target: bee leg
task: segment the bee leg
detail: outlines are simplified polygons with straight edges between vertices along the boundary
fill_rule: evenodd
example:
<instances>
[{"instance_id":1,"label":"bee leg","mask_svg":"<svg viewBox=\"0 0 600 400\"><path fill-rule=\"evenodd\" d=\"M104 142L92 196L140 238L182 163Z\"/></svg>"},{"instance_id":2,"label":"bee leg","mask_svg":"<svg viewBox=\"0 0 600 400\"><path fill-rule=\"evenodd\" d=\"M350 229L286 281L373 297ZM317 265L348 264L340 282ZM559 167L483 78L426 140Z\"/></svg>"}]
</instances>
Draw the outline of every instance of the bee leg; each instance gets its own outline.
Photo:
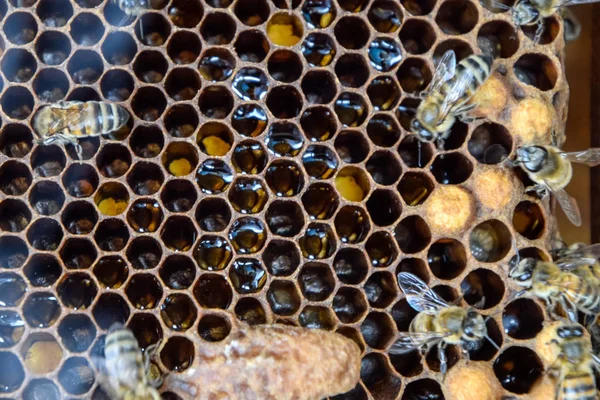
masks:
<instances>
[{"instance_id":1,"label":"bee leg","mask_svg":"<svg viewBox=\"0 0 600 400\"><path fill-rule=\"evenodd\" d=\"M572 322L578 322L578 317L577 310L573 303L568 300L563 296L561 296L558 301L561 306L566 314L568 319Z\"/></svg>"},{"instance_id":2,"label":"bee leg","mask_svg":"<svg viewBox=\"0 0 600 400\"><path fill-rule=\"evenodd\" d=\"M447 371L447 358L445 352L446 345L443 342L438 345L438 356L440 363L440 371L442 374L443 378L445 378Z\"/></svg>"},{"instance_id":3,"label":"bee leg","mask_svg":"<svg viewBox=\"0 0 600 400\"><path fill-rule=\"evenodd\" d=\"M537 23L537 27L534 39L534 42L536 45L540 42L542 34L543 34L544 26L543 20L544 19L540 18Z\"/></svg>"}]
</instances>

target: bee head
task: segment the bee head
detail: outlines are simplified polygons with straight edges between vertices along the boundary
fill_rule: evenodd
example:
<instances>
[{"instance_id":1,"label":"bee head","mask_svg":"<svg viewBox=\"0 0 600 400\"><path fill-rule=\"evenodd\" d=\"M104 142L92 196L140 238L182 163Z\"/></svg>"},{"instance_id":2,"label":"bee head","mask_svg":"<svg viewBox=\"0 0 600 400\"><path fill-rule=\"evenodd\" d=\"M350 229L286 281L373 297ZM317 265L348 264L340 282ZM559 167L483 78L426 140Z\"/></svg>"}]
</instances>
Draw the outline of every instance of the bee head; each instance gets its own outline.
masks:
<instances>
[{"instance_id":1,"label":"bee head","mask_svg":"<svg viewBox=\"0 0 600 400\"><path fill-rule=\"evenodd\" d=\"M520 26L529 24L539 18L539 13L535 7L527 1L518 1L512 9L512 18L515 25Z\"/></svg>"},{"instance_id":2,"label":"bee head","mask_svg":"<svg viewBox=\"0 0 600 400\"><path fill-rule=\"evenodd\" d=\"M473 340L477 340L482 338L486 335L486 331L485 322L482 316L478 312L474 310L469 310L463 322L463 331L465 336Z\"/></svg>"},{"instance_id":3,"label":"bee head","mask_svg":"<svg viewBox=\"0 0 600 400\"><path fill-rule=\"evenodd\" d=\"M412 120L411 125L411 131L416 134L417 134L420 140L426 142L431 142L433 141L435 137L433 133L432 133L423 126L419 120L415 118L415 119Z\"/></svg>"},{"instance_id":4,"label":"bee head","mask_svg":"<svg viewBox=\"0 0 600 400\"><path fill-rule=\"evenodd\" d=\"M530 258L524 258L509 272L509 276L516 281L518 285L523 287L530 288L532 285L532 279L533 271L537 263L536 259Z\"/></svg>"},{"instance_id":5,"label":"bee head","mask_svg":"<svg viewBox=\"0 0 600 400\"><path fill-rule=\"evenodd\" d=\"M516 151L517 155L516 159L517 163L522 165L527 170L531 172L536 172L540 171L548 155L547 151L543 147L537 146L525 146L523 147L519 147Z\"/></svg>"},{"instance_id":6,"label":"bee head","mask_svg":"<svg viewBox=\"0 0 600 400\"><path fill-rule=\"evenodd\" d=\"M584 332L583 333L583 328L579 325L565 325L558 327L556 331L557 332L557 336L563 339L574 338L582 337Z\"/></svg>"}]
</instances>

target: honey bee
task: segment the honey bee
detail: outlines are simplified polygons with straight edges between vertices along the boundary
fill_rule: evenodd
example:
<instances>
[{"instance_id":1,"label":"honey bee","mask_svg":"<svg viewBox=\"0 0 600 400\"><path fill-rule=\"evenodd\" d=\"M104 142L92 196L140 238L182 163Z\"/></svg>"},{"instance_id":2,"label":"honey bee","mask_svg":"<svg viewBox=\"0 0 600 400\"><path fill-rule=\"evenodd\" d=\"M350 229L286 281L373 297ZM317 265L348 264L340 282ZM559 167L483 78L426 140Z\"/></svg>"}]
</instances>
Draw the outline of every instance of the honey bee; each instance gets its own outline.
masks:
<instances>
[{"instance_id":1,"label":"honey bee","mask_svg":"<svg viewBox=\"0 0 600 400\"><path fill-rule=\"evenodd\" d=\"M579 4L593 3L599 0L518 0L512 7L495 0L488 0L484 2L493 7L511 12L511 16L515 25L522 26L537 25L534 41L537 44L540 40L543 33L544 25L544 19L549 18L559 11L562 7Z\"/></svg>"},{"instance_id":2,"label":"honey bee","mask_svg":"<svg viewBox=\"0 0 600 400\"><path fill-rule=\"evenodd\" d=\"M32 124L35 131L38 136L36 143L46 145L54 143L65 144L71 144L75 147L78 157L82 160L82 149L77 140L84 137L91 137L116 131L128 122L129 114L125 108L114 103L91 101L86 102L72 101L55 103L41 107L34 116Z\"/></svg>"},{"instance_id":3,"label":"honey bee","mask_svg":"<svg viewBox=\"0 0 600 400\"><path fill-rule=\"evenodd\" d=\"M558 265L563 269L569 270L584 280L598 284L600 287L600 263L597 261L600 256L600 244L588 245L581 243L575 243L568 247L564 246L559 248L554 248L551 252L553 258Z\"/></svg>"},{"instance_id":4,"label":"honey bee","mask_svg":"<svg viewBox=\"0 0 600 400\"><path fill-rule=\"evenodd\" d=\"M486 80L490 76L493 59L490 55L472 55L463 60L457 65L454 51L449 50L442 57L437 67L431 82L426 91L421 93L422 101L416 110L415 117L411 122L411 130L423 142L436 142L439 148L443 147L444 142L457 118L466 122L473 120L467 114L476 107L476 103L469 102L476 91Z\"/></svg>"},{"instance_id":5,"label":"honey bee","mask_svg":"<svg viewBox=\"0 0 600 400\"><path fill-rule=\"evenodd\" d=\"M595 263L595 258L600 256L600 245L596 244L577 251L573 250L569 255L552 262L541 261L533 258L525 258L521 260L509 271L509 275L519 286L524 287L523 291L517 293L514 297L519 297L528 292L548 303L548 314L555 314L554 309L558 303L571 321L578 322L577 310L592 317L600 312L600 286L597 279L590 280L582 277L592 275L593 271L585 272L582 268ZM580 271L581 276L574 271Z\"/></svg>"},{"instance_id":6,"label":"honey bee","mask_svg":"<svg viewBox=\"0 0 600 400\"><path fill-rule=\"evenodd\" d=\"M581 325L575 324L561 324L556 328L554 337L549 344L556 346L559 352L559 356L549 369L549 373L557 378L557 385L555 397L556 400L594 400L598 398L597 395L594 370L600 370L600 359L593 354L592 345L589 336L585 335L584 329Z\"/></svg>"},{"instance_id":7,"label":"honey bee","mask_svg":"<svg viewBox=\"0 0 600 400\"><path fill-rule=\"evenodd\" d=\"M411 273L401 272L398 276L399 285L406 297L408 304L419 313L410 324L409 332L398 332L399 338L389 349L390 354L404 354L420 348L426 354L434 345L438 344L438 356L440 363L440 371L444 376L447 371L447 358L445 352L446 345L459 345L465 358L469 359L469 351L479 349L482 345L484 339L489 340L498 349L497 345L488 335L484 317L473 309L467 309L457 306L452 306L440 297L421 280Z\"/></svg>"},{"instance_id":8,"label":"honey bee","mask_svg":"<svg viewBox=\"0 0 600 400\"><path fill-rule=\"evenodd\" d=\"M110 328L109 333L106 337L104 353L105 358L94 360L99 372L99 382L113 399L132 400L161 400L161 396L156 389L162 384L162 376L152 376L150 366L150 359L157 349L159 345L154 345L147 348L143 355L140 351L137 340L131 331L116 323Z\"/></svg>"},{"instance_id":9,"label":"honey bee","mask_svg":"<svg viewBox=\"0 0 600 400\"><path fill-rule=\"evenodd\" d=\"M552 192L568 218L576 226L581 226L581 215L575 199L568 195L564 189L572 179L572 167L571 162L583 163L592 166L600 165L600 148L591 148L583 151L573 152L564 152L553 146L523 146L516 150L516 157L512 164L521 167L535 184L531 189L543 198L548 192Z\"/></svg>"}]
</instances>

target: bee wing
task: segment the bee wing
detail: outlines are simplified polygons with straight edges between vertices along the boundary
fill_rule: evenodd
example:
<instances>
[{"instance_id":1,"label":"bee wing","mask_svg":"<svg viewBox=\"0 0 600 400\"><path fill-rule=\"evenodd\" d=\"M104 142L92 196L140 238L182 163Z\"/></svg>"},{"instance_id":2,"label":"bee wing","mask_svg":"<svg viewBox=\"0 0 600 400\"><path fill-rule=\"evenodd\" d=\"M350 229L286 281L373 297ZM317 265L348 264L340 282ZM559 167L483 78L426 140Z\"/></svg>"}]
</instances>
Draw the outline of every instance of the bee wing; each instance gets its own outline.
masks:
<instances>
[{"instance_id":1,"label":"bee wing","mask_svg":"<svg viewBox=\"0 0 600 400\"><path fill-rule=\"evenodd\" d=\"M511 7L496 0L482 0L481 3L484 7L489 8L495 8L506 11L513 9Z\"/></svg>"},{"instance_id":2,"label":"bee wing","mask_svg":"<svg viewBox=\"0 0 600 400\"><path fill-rule=\"evenodd\" d=\"M456 66L456 58L455 54L453 50L449 50L444 53L437 66L433 77L428 89L429 92L433 92L439 90L443 83L447 81L452 78L455 74Z\"/></svg>"},{"instance_id":3,"label":"bee wing","mask_svg":"<svg viewBox=\"0 0 600 400\"><path fill-rule=\"evenodd\" d=\"M575 226L581 226L581 216L579 208L575 199L568 194L563 188L559 190L553 192L558 202L561 206L567 217Z\"/></svg>"},{"instance_id":4,"label":"bee wing","mask_svg":"<svg viewBox=\"0 0 600 400\"><path fill-rule=\"evenodd\" d=\"M413 274L405 272L398 273L398 279L399 285L406 297L407 301L412 308L420 312L433 313L442 308L449 307L449 304L438 295L421 280Z\"/></svg>"},{"instance_id":5,"label":"bee wing","mask_svg":"<svg viewBox=\"0 0 600 400\"><path fill-rule=\"evenodd\" d=\"M423 347L425 345L435 344L449 335L435 332L399 332L399 338L391 346L389 350L389 354L404 354Z\"/></svg>"},{"instance_id":6,"label":"bee wing","mask_svg":"<svg viewBox=\"0 0 600 400\"><path fill-rule=\"evenodd\" d=\"M54 107L50 107L52 111L55 116L55 120L50 126L48 130L48 135L53 135L71 126L76 125L79 123L80 110L66 109Z\"/></svg>"},{"instance_id":7,"label":"bee wing","mask_svg":"<svg viewBox=\"0 0 600 400\"><path fill-rule=\"evenodd\" d=\"M599 1L600 1L600 0L560 0L554 7L554 8L558 8L562 7L575 5L580 4L584 4L595 3Z\"/></svg>"},{"instance_id":8,"label":"bee wing","mask_svg":"<svg viewBox=\"0 0 600 400\"><path fill-rule=\"evenodd\" d=\"M600 257L600 243L588 246L576 250L570 251L554 263L562 268L560 269L567 270L572 269L581 266L591 265L595 263Z\"/></svg>"},{"instance_id":9,"label":"bee wing","mask_svg":"<svg viewBox=\"0 0 600 400\"><path fill-rule=\"evenodd\" d=\"M450 88L446 96L441 105L441 112L440 114L445 116L449 113L459 100L463 99L466 92L474 79L474 76L471 70L465 69L459 77L458 77Z\"/></svg>"},{"instance_id":10,"label":"bee wing","mask_svg":"<svg viewBox=\"0 0 600 400\"><path fill-rule=\"evenodd\" d=\"M600 370L600 357L594 354L591 354L594 365L597 370Z\"/></svg>"},{"instance_id":11,"label":"bee wing","mask_svg":"<svg viewBox=\"0 0 600 400\"><path fill-rule=\"evenodd\" d=\"M591 166L595 166L600 165L600 148L591 148L582 151L574 152L561 152L561 156L572 162L581 163Z\"/></svg>"}]
</instances>

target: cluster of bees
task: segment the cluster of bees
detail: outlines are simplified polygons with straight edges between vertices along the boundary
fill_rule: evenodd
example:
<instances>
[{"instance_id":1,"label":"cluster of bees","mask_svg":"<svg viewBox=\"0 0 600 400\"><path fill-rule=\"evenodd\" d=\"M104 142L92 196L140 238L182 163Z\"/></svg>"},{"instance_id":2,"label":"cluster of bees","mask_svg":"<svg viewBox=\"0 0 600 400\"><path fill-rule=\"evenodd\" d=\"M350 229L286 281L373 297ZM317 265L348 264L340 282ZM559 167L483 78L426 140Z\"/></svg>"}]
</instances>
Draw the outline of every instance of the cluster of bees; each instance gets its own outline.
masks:
<instances>
[{"instance_id":1,"label":"cluster of bees","mask_svg":"<svg viewBox=\"0 0 600 400\"><path fill-rule=\"evenodd\" d=\"M594 369L600 369L600 359L593 352L592 339L578 322L580 312L592 324L600 310L600 244L591 245L559 246L552 251L553 261L542 261L531 258L520 259L509 271L509 275L523 290L512 295L514 299L527 293L547 303L549 315L561 321L554 333L554 338L549 344L558 348L559 357L548 371L557 377L556 398L574 400L597 399ZM408 332L399 332L397 341L388 350L394 355L418 350L425 352L436 346L442 374L447 372L447 357L444 351L448 345L458 345L467 359L471 350L477 350L486 339L497 346L487 333L485 318L473 308L469 309L450 304L444 300L415 275L403 272L398 274L398 283L410 306L419 312L411 324ZM444 54L426 91L421 94L421 101L411 125L412 132L423 142L435 142L441 150L455 120L469 122L474 120L471 113L478 105L470 100L492 72L494 57L485 54L472 55L457 63L456 54L451 50ZM33 125L41 144L72 144L81 158L82 149L77 140L83 137L96 136L115 131L128 122L129 114L122 106L106 102L60 102L42 107L34 118ZM579 226L582 220L576 202L564 189L572 178L572 161L594 166L600 164L600 149L594 148L577 152L565 152L553 145L530 145L517 148L514 157L504 159L505 167L521 167L535 184L527 190L543 198L553 197L560 204L570 221ZM152 348L142 354L132 332L122 327L116 327L107 335L104 359L97 363L102 384L117 399L161 399L157 389L163 381L148 374ZM543 34L543 20L569 4L594 2L590 0L519 0L512 7L490 0L487 5L509 10L516 26L537 24L536 42ZM129 16L138 16L149 8L147 0L118 0L119 7ZM504 150L491 146L484 157L498 157L497 152Z\"/></svg>"}]
</instances>

